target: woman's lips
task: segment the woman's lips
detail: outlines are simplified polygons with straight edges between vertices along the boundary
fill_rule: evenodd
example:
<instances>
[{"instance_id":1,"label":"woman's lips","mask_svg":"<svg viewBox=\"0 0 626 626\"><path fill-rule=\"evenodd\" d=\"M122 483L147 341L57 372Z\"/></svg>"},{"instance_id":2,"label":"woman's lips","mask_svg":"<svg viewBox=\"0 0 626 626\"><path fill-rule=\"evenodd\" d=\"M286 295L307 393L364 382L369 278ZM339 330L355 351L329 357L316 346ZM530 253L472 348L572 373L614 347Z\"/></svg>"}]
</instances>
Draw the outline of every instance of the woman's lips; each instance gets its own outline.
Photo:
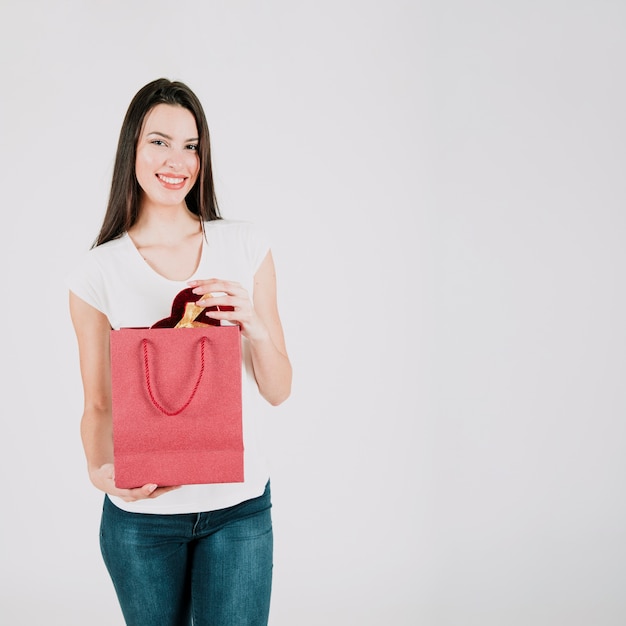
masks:
<instances>
[{"instance_id":1,"label":"woman's lips","mask_svg":"<svg viewBox=\"0 0 626 626\"><path fill-rule=\"evenodd\" d=\"M186 181L186 177L174 176L166 176L162 174L156 174L157 177L163 186L169 189L179 189L184 187Z\"/></svg>"}]
</instances>

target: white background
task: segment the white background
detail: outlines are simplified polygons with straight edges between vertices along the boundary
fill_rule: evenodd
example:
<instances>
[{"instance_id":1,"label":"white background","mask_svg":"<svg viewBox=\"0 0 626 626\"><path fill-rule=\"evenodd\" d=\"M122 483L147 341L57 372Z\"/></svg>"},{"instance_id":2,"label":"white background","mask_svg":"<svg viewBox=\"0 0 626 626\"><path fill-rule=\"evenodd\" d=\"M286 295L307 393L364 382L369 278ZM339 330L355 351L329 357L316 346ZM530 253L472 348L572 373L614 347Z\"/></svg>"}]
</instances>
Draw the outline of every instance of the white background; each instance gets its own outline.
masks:
<instances>
[{"instance_id":1,"label":"white background","mask_svg":"<svg viewBox=\"0 0 626 626\"><path fill-rule=\"evenodd\" d=\"M2 341L0 623L114 626L123 622L96 544L101 496L88 483L78 432L82 394L63 276L96 236L104 211L119 128L130 99L143 84L162 76L187 82L204 103L211 130L218 192L224 216L258 221L271 233L279 278L280 304L295 376L292 398L265 416L271 458L276 548L272 625L607 626L626 624L625 262L626 6L621 0L400 0L374 1L200 0L2 1L0 11L1 92L0 118Z\"/></svg>"}]
</instances>

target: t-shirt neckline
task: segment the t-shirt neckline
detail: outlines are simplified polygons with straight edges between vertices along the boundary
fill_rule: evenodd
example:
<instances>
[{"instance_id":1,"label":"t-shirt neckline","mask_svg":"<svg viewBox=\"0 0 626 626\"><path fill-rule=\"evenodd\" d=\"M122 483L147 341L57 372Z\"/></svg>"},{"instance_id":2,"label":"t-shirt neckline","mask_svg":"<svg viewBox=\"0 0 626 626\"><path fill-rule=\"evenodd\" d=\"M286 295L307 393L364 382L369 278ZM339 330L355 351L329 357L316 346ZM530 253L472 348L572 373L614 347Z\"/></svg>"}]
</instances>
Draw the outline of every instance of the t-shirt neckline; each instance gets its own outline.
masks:
<instances>
[{"instance_id":1,"label":"t-shirt neckline","mask_svg":"<svg viewBox=\"0 0 626 626\"><path fill-rule=\"evenodd\" d=\"M146 260L138 249L128 232L124 232L124 237L127 241L127 245L133 250L134 255L137 260L145 269L149 274L169 283L184 284L194 279L199 271L205 256L206 248L206 237L204 233L202 233L202 245L199 259L196 267L190 276L184 279L172 279L165 276L153 268Z\"/></svg>"}]
</instances>

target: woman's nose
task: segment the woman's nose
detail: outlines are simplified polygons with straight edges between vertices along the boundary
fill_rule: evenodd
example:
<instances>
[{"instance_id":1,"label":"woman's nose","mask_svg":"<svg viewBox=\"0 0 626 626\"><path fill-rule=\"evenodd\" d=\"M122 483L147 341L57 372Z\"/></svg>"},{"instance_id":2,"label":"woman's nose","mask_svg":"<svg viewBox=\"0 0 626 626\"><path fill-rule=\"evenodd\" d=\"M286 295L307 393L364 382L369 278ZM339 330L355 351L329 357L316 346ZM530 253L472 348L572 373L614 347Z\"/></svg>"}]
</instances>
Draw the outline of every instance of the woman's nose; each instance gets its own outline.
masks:
<instances>
[{"instance_id":1,"label":"woman's nose","mask_svg":"<svg viewBox=\"0 0 626 626\"><path fill-rule=\"evenodd\" d=\"M184 151L173 147L168 151L166 162L166 165L173 170L177 170L183 168L185 161L185 155Z\"/></svg>"},{"instance_id":2,"label":"woman's nose","mask_svg":"<svg viewBox=\"0 0 626 626\"><path fill-rule=\"evenodd\" d=\"M166 162L167 166L171 169L176 170L181 168L182 166L182 160L179 155L173 154L171 154L168 158Z\"/></svg>"}]
</instances>

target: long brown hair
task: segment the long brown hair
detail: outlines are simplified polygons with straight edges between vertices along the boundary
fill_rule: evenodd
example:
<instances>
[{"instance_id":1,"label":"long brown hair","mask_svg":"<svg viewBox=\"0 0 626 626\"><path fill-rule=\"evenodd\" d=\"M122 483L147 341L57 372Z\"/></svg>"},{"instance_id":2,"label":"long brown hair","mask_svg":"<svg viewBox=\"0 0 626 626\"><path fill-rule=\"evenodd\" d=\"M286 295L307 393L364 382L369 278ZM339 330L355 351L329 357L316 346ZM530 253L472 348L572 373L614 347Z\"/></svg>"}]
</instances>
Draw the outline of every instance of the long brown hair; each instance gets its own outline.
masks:
<instances>
[{"instance_id":1,"label":"long brown hair","mask_svg":"<svg viewBox=\"0 0 626 626\"><path fill-rule=\"evenodd\" d=\"M198 151L200 166L199 174L195 184L185 198L188 209L199 217L202 225L206 221L221 219L215 192L211 164L210 138L207 121L201 103L188 86L183 83L162 78L149 83L139 90L130 103L121 128L116 155L108 204L100 232L94 244L96 246L119 237L136 223L138 217L140 189L135 173L136 149L145 117L157 104L165 104L181 106L191 112L195 118L199 139Z\"/></svg>"}]
</instances>

